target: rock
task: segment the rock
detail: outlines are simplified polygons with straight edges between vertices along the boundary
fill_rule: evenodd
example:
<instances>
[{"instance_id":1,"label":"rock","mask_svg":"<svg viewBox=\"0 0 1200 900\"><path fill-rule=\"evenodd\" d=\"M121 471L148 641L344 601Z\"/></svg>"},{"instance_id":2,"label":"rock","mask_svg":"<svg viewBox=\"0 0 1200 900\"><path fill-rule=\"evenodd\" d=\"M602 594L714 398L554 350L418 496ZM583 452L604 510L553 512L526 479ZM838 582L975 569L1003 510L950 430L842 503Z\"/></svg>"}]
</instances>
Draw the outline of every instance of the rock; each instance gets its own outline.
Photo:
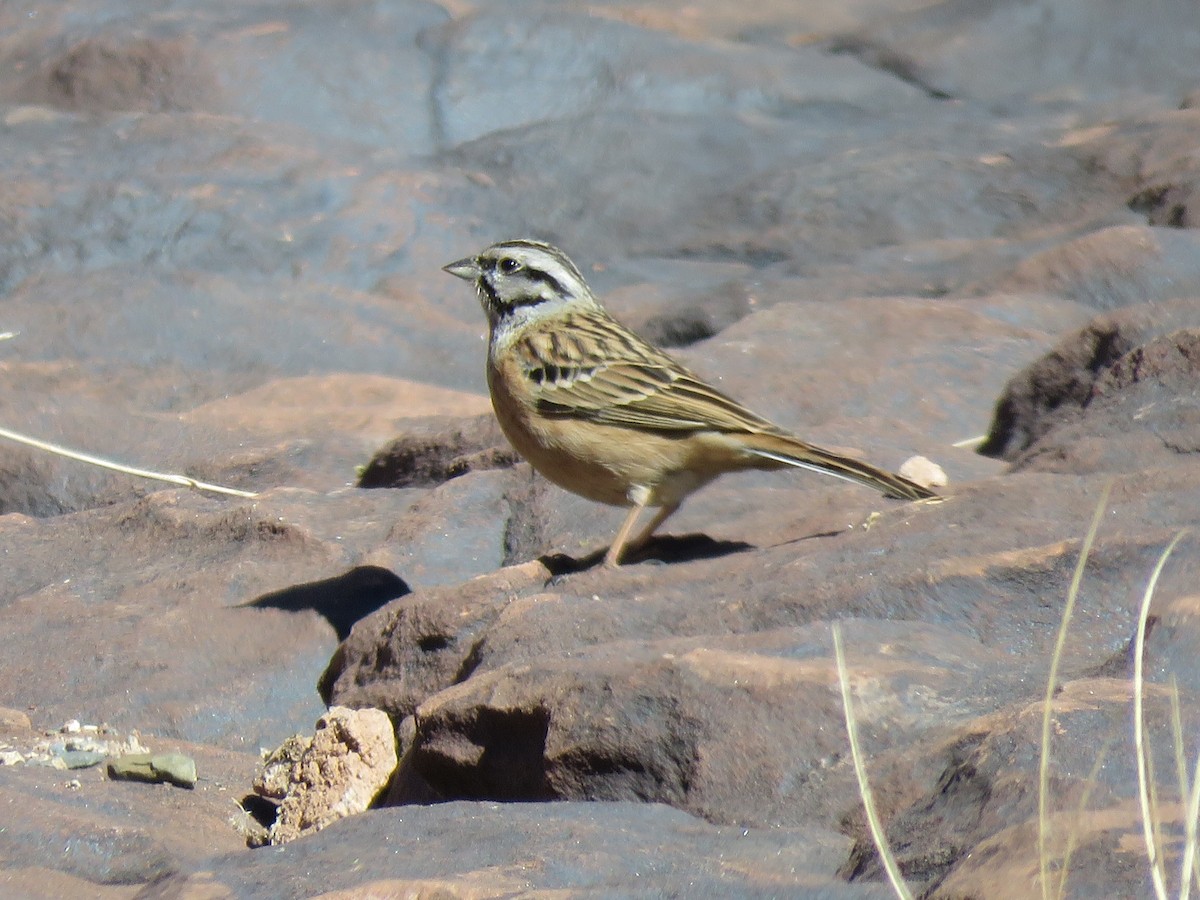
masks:
<instances>
[{"instance_id":1,"label":"rock","mask_svg":"<svg viewBox=\"0 0 1200 900\"><path fill-rule=\"evenodd\" d=\"M415 716L414 741L393 787L393 802L428 795L475 799L654 799L718 821L751 823L813 821L835 825L845 808L825 805L856 790L845 758L825 620L855 616L854 633L876 648L863 655L888 662L870 670L870 695L881 699L866 740L871 754L938 741L945 717L1032 700L1043 675L1083 531L1104 479L1094 476L1065 491L1058 475L1026 473L985 488L959 489L944 503L888 507L866 527L808 526L824 540L779 539L761 550L676 556L674 564L579 572L554 579L480 579L468 594L441 589L405 597L363 621L335 656L322 682L329 702L382 706L395 717ZM1178 469L1119 478L1109 503L1120 513L1120 528L1104 529L1087 576L1088 602L1075 627L1087 635L1086 646L1070 644L1062 662L1066 674L1089 672L1125 650L1132 626L1128 600L1142 589L1159 550L1190 519ZM1181 557L1159 586L1165 597L1186 588L1193 563ZM1021 510L1019 529L1000 525ZM862 506L859 521L865 526L871 507Z\"/></svg>"},{"instance_id":2,"label":"rock","mask_svg":"<svg viewBox=\"0 0 1200 900\"><path fill-rule=\"evenodd\" d=\"M829 884L829 875L849 846L845 837L817 827L750 829L717 827L661 805L621 803L498 804L463 802L373 811L340 821L312 836L269 850L214 857L205 871L171 877L144 890L147 898L227 893L250 900L308 893L315 872L322 880L321 891L391 894L450 890L468 894L545 891L640 895L652 884L654 890L701 898L772 898L796 886L819 885L820 896L882 900L890 894L882 885ZM602 843L610 849L604 855L579 854L575 848ZM363 848L376 845L385 834L388 852L364 854ZM531 859L556 861L554 865L528 865Z\"/></svg>"},{"instance_id":3,"label":"rock","mask_svg":"<svg viewBox=\"0 0 1200 900\"><path fill-rule=\"evenodd\" d=\"M939 3L882 15L870 21L844 46L904 80L922 85L934 95L971 101L1012 113L1032 105L1077 109L1123 102L1126 109L1174 103L1193 83L1181 64L1195 46L1187 32L1190 11L1185 3L1165 3L1140 16L1116 1L1100 5L1072 0L1031 6L1021 3ZM1117 60L1139 59L1138 66L1120 66Z\"/></svg>"},{"instance_id":4,"label":"rock","mask_svg":"<svg viewBox=\"0 0 1200 900\"><path fill-rule=\"evenodd\" d=\"M294 774L298 772L299 767L312 742L312 738L297 734L288 738L278 747L267 754L263 760L262 769L254 780L253 789L256 795L280 802L287 794Z\"/></svg>"},{"instance_id":5,"label":"rock","mask_svg":"<svg viewBox=\"0 0 1200 900\"><path fill-rule=\"evenodd\" d=\"M1002 285L1003 289L1019 292L1040 291L1066 297L1099 310L1113 310L1133 304L1195 298L1200 292L1200 265L1197 261L1200 239L1194 234L1176 229L1126 225L1100 230L1051 248L1024 261Z\"/></svg>"},{"instance_id":6,"label":"rock","mask_svg":"<svg viewBox=\"0 0 1200 900\"><path fill-rule=\"evenodd\" d=\"M179 753L143 753L125 755L110 761L108 765L108 774L110 778L121 780L131 780L155 783L164 782L191 789L196 785L197 775L195 761L189 757Z\"/></svg>"},{"instance_id":7,"label":"rock","mask_svg":"<svg viewBox=\"0 0 1200 900\"><path fill-rule=\"evenodd\" d=\"M1134 614L1162 548L1196 520L1195 422L1198 180L1194 10L1182 0L1142 8L1073 0L875 0L584 4L207 2L9 0L0 12L0 316L0 427L133 465L227 485L255 496L204 495L0 439L0 706L0 798L0 893L30 897L409 893L883 897L849 755L828 634L840 622L864 751L880 814L916 891L935 896L1038 894L1036 784L1042 693L1082 539L1102 491L1110 490L1062 656L1051 746L1052 869L1068 874L1064 896L1147 895L1127 738ZM548 238L569 252L613 311L731 395L805 438L894 469L918 454L949 480L938 503L905 504L807 472L731 474L693 495L657 538L616 571L597 565L623 514L557 489L514 458L489 416L479 302L440 266L501 238ZM259 853L293 768L286 751L247 796L266 748L309 729L328 701L386 712L399 744L398 774L375 808ZM1195 539L1185 536L1157 585L1146 642L1147 711L1168 872L1177 873L1183 839L1171 720L1176 690L1184 756L1196 754ZM67 763L141 751L185 753L203 774L190 791L129 785ZM966 449L993 418L986 457Z\"/></svg>"},{"instance_id":8,"label":"rock","mask_svg":"<svg viewBox=\"0 0 1200 900\"><path fill-rule=\"evenodd\" d=\"M1012 879L1036 880L1039 866L1037 769L1041 755L1041 703L1014 706L984 721L965 722L938 753L946 764L931 792L911 799L893 820L887 836L910 883L938 897L977 895L1016 897L1022 893ZM1047 849L1052 876L1063 881L1067 896L1142 895L1149 881L1137 798L1136 760L1128 737L1131 690L1127 679L1093 678L1068 682L1056 696L1052 707ZM1174 769L1168 695L1156 685L1149 690L1146 718L1152 765ZM843 873L853 881L882 874L872 842L864 832ZM1183 826L1177 808L1159 799L1159 825L1168 832ZM962 859L954 869L946 865L950 859ZM972 845L978 849L964 858L963 851ZM935 832L943 843L929 840Z\"/></svg>"},{"instance_id":9,"label":"rock","mask_svg":"<svg viewBox=\"0 0 1200 900\"><path fill-rule=\"evenodd\" d=\"M6 731L29 730L32 726L28 715L23 711L4 707L0 707L0 730Z\"/></svg>"},{"instance_id":10,"label":"rock","mask_svg":"<svg viewBox=\"0 0 1200 900\"><path fill-rule=\"evenodd\" d=\"M145 38L126 40L97 37L85 39L69 49L61 58L49 61L43 91L47 102L70 110L90 112L129 110L156 112L194 108L211 89L212 74L196 58L194 42L186 40L157 40Z\"/></svg>"},{"instance_id":11,"label":"rock","mask_svg":"<svg viewBox=\"0 0 1200 900\"><path fill-rule=\"evenodd\" d=\"M393 602L371 616L337 648L319 682L321 696L328 705L383 709L399 720L411 714L424 697L459 678L475 646L471 637L499 615L495 597L515 595L545 583L551 572L540 562L531 562L477 578L465 584L436 588ZM378 660L391 662L380 666L367 659L379 650L381 635L387 635L388 652Z\"/></svg>"},{"instance_id":12,"label":"rock","mask_svg":"<svg viewBox=\"0 0 1200 900\"><path fill-rule=\"evenodd\" d=\"M485 415L466 420L441 418L411 421L405 424L405 432L377 452L363 470L358 482L358 487L427 487L437 485L471 471L510 467L520 460L503 437L494 416L489 412Z\"/></svg>"},{"instance_id":13,"label":"rock","mask_svg":"<svg viewBox=\"0 0 1200 900\"><path fill-rule=\"evenodd\" d=\"M944 470L934 462L924 457L914 456L905 461L898 469L897 473L925 487L942 488L948 484L948 478Z\"/></svg>"},{"instance_id":14,"label":"rock","mask_svg":"<svg viewBox=\"0 0 1200 900\"><path fill-rule=\"evenodd\" d=\"M71 772L29 764L4 768L0 784L0 804L22 813L8 817L0 842L0 880L7 895L26 897L98 895L119 890L128 893L140 886L191 868L213 854L244 851L245 842L229 821L236 809L232 802L249 783L257 763L256 755L173 741L169 744L195 759L205 776L190 790L145 786L110 780L97 768Z\"/></svg>"},{"instance_id":15,"label":"rock","mask_svg":"<svg viewBox=\"0 0 1200 900\"><path fill-rule=\"evenodd\" d=\"M1196 359L1200 359L1200 329L1183 329L1160 336L1124 354L1100 375L1079 415L1044 435L1014 462L1020 468L1078 472L1087 471L1127 472L1152 467L1176 467L1187 464L1187 456L1200 450L1200 409L1196 403L1194 387L1199 376Z\"/></svg>"},{"instance_id":16,"label":"rock","mask_svg":"<svg viewBox=\"0 0 1200 900\"><path fill-rule=\"evenodd\" d=\"M282 844L321 830L339 819L366 811L390 781L397 762L395 732L388 715L378 710L333 707L317 721L316 732L310 741L291 740L266 760L267 769L256 783L262 785L264 795L274 797L282 790L277 819L270 829L270 842ZM289 762L290 770L285 777L281 769Z\"/></svg>"},{"instance_id":17,"label":"rock","mask_svg":"<svg viewBox=\"0 0 1200 900\"><path fill-rule=\"evenodd\" d=\"M425 39L446 61L445 77L434 87L448 145L455 145L503 131L521 132L548 120L573 120L580 110L646 110L665 120L693 115L697 110L714 109L731 125L739 112L749 119L757 112L812 103L839 103L879 110L919 104L921 95L893 79L879 79L872 73L812 50L741 46L737 44L682 40L610 19L599 19L569 8L536 9L515 21L502 10L483 7L432 32ZM521 77L538 85L549 72L556 73L535 96L517 89Z\"/></svg>"},{"instance_id":18,"label":"rock","mask_svg":"<svg viewBox=\"0 0 1200 900\"><path fill-rule=\"evenodd\" d=\"M1080 330L1062 338L1056 346L1009 381L996 405L996 409L986 442L980 448L981 453L1014 461L1046 434L1058 426L1074 422L1083 410L1097 395L1098 385L1117 362L1140 346L1176 330L1200 327L1200 302L1189 298L1145 306L1135 306L1098 316Z\"/></svg>"},{"instance_id":19,"label":"rock","mask_svg":"<svg viewBox=\"0 0 1200 900\"><path fill-rule=\"evenodd\" d=\"M67 750L58 755L67 769L74 769L89 768L97 765L105 760L105 755L101 752L89 750ZM174 774L177 767L168 767L164 770ZM186 776L186 772L179 773ZM194 777L191 783L194 784Z\"/></svg>"},{"instance_id":20,"label":"rock","mask_svg":"<svg viewBox=\"0 0 1200 900\"><path fill-rule=\"evenodd\" d=\"M477 394L446 389L401 379L365 375L329 374L276 380L234 397L211 401L189 411L182 419L190 423L248 431L267 430L276 434L305 434L314 414L322 418L331 429L381 439L411 425L412 420L434 415L456 415L481 414L490 410L490 402Z\"/></svg>"}]
</instances>

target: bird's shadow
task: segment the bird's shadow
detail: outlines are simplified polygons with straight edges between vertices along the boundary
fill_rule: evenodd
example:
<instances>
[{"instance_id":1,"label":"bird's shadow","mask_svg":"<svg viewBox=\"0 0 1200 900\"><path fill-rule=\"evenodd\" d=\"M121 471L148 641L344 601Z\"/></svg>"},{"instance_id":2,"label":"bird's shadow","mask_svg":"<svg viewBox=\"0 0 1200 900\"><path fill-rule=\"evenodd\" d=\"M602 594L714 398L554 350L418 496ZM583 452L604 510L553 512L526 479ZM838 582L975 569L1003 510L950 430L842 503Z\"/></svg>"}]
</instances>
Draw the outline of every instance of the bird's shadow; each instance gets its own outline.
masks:
<instances>
[{"instance_id":1,"label":"bird's shadow","mask_svg":"<svg viewBox=\"0 0 1200 900\"><path fill-rule=\"evenodd\" d=\"M620 562L622 566L638 563L671 564L718 558L754 549L754 545L741 541L716 540L704 534L695 533L684 535L655 537L644 546L625 554ZM562 553L553 553L540 556L539 560L550 572L554 578L591 569L602 564L607 548L602 548L584 556L576 558Z\"/></svg>"},{"instance_id":2,"label":"bird's shadow","mask_svg":"<svg viewBox=\"0 0 1200 900\"><path fill-rule=\"evenodd\" d=\"M295 585L265 594L240 606L258 608L273 608L294 612L311 609L323 616L335 630L339 641L345 640L356 622L390 602L411 592L407 583L394 573L383 567L369 565L356 567L340 575L318 581Z\"/></svg>"}]
</instances>

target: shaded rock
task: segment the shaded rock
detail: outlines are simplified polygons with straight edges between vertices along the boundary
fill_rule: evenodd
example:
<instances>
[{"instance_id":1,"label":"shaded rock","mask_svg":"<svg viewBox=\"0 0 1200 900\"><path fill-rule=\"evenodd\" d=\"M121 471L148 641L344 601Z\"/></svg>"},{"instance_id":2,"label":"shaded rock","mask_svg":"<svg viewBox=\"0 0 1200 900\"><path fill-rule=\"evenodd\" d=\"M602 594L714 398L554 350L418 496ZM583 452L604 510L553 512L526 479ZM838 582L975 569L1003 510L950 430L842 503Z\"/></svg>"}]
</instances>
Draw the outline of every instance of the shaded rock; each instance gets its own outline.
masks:
<instances>
[{"instance_id":1,"label":"shaded rock","mask_svg":"<svg viewBox=\"0 0 1200 900\"><path fill-rule=\"evenodd\" d=\"M937 752L946 765L932 791L917 798L892 818L887 837L909 882L940 898L973 895L1017 897L1038 881L1038 768L1041 757L1041 702L1014 707L965 725ZM1046 854L1052 882L1065 877L1065 897L1090 897L1105 893L1137 897L1151 890L1136 798L1137 769L1129 722L1130 681L1099 678L1068 682L1056 696L1052 709ZM1174 770L1168 693L1157 686L1149 686L1146 711L1147 734L1152 770L1158 772L1160 824L1167 834L1182 832L1178 809L1168 798L1179 799ZM882 874L870 837L863 833L843 872L853 880ZM1167 851L1174 859L1178 845Z\"/></svg>"},{"instance_id":2,"label":"shaded rock","mask_svg":"<svg viewBox=\"0 0 1200 900\"><path fill-rule=\"evenodd\" d=\"M244 605L260 608L274 608L297 612L312 610L323 616L334 629L339 640L345 640L355 623L389 602L410 592L408 585L391 571L378 566L360 566L338 576L310 583L292 586L266 594Z\"/></svg>"},{"instance_id":3,"label":"shaded rock","mask_svg":"<svg viewBox=\"0 0 1200 900\"><path fill-rule=\"evenodd\" d=\"M1119 178L1127 195L1127 206L1152 226L1174 228L1192 227L1196 224L1195 201L1198 171L1191 136L1195 131L1200 115L1185 99L1180 110L1154 110L1127 120L1114 119L1098 126L1078 130L1068 139L1089 164Z\"/></svg>"},{"instance_id":4,"label":"shaded rock","mask_svg":"<svg viewBox=\"0 0 1200 900\"><path fill-rule=\"evenodd\" d=\"M318 684L326 705L384 709L398 720L410 715L419 703L434 692L459 679L473 648L473 636L498 615L494 596L524 591L545 583L551 573L538 561L484 575L463 584L422 591L388 605L363 621L337 648Z\"/></svg>"},{"instance_id":5,"label":"shaded rock","mask_svg":"<svg viewBox=\"0 0 1200 900\"><path fill-rule=\"evenodd\" d=\"M261 769L253 783L253 789L256 795L274 801L280 801L286 796L294 774L312 743L312 737L298 734L290 737L264 757Z\"/></svg>"},{"instance_id":6,"label":"shaded rock","mask_svg":"<svg viewBox=\"0 0 1200 900\"><path fill-rule=\"evenodd\" d=\"M980 448L981 453L1014 461L1054 427L1076 420L1082 408L1092 401L1098 384L1117 361L1138 347L1177 329L1200 327L1200 301L1189 298L1145 306L1136 306L1098 316L1080 330L1065 337L1040 359L1012 377L999 398L986 442ZM1190 391L1182 385L1184 396Z\"/></svg>"},{"instance_id":7,"label":"shaded rock","mask_svg":"<svg viewBox=\"0 0 1200 900\"><path fill-rule=\"evenodd\" d=\"M270 830L270 843L282 844L323 829L339 819L366 811L390 781L397 762L395 731L388 716L379 710L333 707L318 720L313 737L300 743L292 739L267 759L268 772L256 780L256 789L262 781L265 795L275 797L282 791L277 818ZM282 767L290 762L290 771L283 773Z\"/></svg>"},{"instance_id":8,"label":"shaded rock","mask_svg":"<svg viewBox=\"0 0 1200 900\"><path fill-rule=\"evenodd\" d=\"M438 891L491 896L497 892L550 891L637 895L649 890L703 898L729 897L767 898L811 886L812 896L836 898L882 898L888 895L883 885L835 885L828 878L846 849L846 838L819 828L745 829L715 827L663 806L638 804L518 804L452 803L423 807L377 810L336 823L313 836L277 848L214 858L204 872L170 878L142 893L149 900L186 895L191 891L228 892L247 899L310 894L318 877L321 891L364 891L387 894ZM388 852L365 853L365 847L377 846L385 834ZM578 853L579 846L604 847L597 853Z\"/></svg>"},{"instance_id":9,"label":"shaded rock","mask_svg":"<svg viewBox=\"0 0 1200 900\"><path fill-rule=\"evenodd\" d=\"M358 486L365 488L388 487L426 487L436 485L471 471L511 467L519 459L509 446L491 412L472 420L437 418L405 423L405 433L375 453L359 477Z\"/></svg>"},{"instance_id":10,"label":"shaded rock","mask_svg":"<svg viewBox=\"0 0 1200 900\"><path fill-rule=\"evenodd\" d=\"M1122 355L1096 380L1090 397L1074 420L1063 422L1042 437L1014 462L1017 467L1061 471L1133 471L1153 466L1169 467L1187 465L1192 455L1200 451L1200 398L1195 387L1200 381L1200 329L1182 329L1158 337Z\"/></svg>"},{"instance_id":11,"label":"shaded rock","mask_svg":"<svg viewBox=\"0 0 1200 900\"><path fill-rule=\"evenodd\" d=\"M440 372L438 384L454 373L456 357L437 354L453 331L454 316L433 306L429 299L450 295L439 270L468 231L446 220L420 245L404 251L426 203L456 208L464 197L481 191L461 173L441 175L391 158L366 166L361 146L332 143L299 129L199 113L168 114L89 117L16 115L2 137L6 153L21 159L26 182L0 198L0 231L8 242L0 250L0 289L5 293L59 278L66 299L100 283L140 285L167 277L170 288L147 299L135 290L126 298L98 289L91 298L97 308L66 304L72 314L92 320L98 333L125 309L142 304L141 315L123 319L128 334L143 333L146 346L168 344L181 361L198 356L178 334L193 332L195 348L228 365L231 350L250 368L274 357L303 359L307 367L340 354L345 338L370 331L373 337L356 349L359 362L342 368L362 372L371 356L403 364L402 348L423 359L422 375ZM405 303L358 295L398 272L405 274ZM67 339L76 320L68 315L51 333L19 328L26 337ZM440 324L416 341L415 319L436 314ZM351 318L343 313L364 299L378 311ZM313 342L284 339L315 327ZM164 319L175 323L177 332L154 330ZM184 298L208 300L195 314ZM370 322L393 333L381 342ZM53 142L59 151L50 157L37 150ZM146 351L130 343L130 360ZM153 302L173 292L178 303ZM221 322L231 303L237 314ZM255 349L236 354L247 341Z\"/></svg>"},{"instance_id":12,"label":"shaded rock","mask_svg":"<svg viewBox=\"0 0 1200 900\"><path fill-rule=\"evenodd\" d=\"M155 370L167 359L176 383L130 384L130 396L150 408L183 412L200 407L193 415L200 422L229 419L242 426L252 410L279 417L281 426L295 428L303 399L330 409L353 430L405 415L470 415L485 412L480 391L474 399L463 394L483 382L480 359L465 357L463 347L474 347L481 325L477 304L462 302L464 326L435 311L363 291L321 288L297 282L284 293L255 279L235 280L226 272L206 273L200 260L178 260L178 264L200 269L178 285L160 268L85 265L65 277L52 272L24 280L6 299L5 321L21 329L21 336L3 346L7 364L39 362L89 360L83 371L94 379L111 370ZM248 237L240 252L255 253L254 240ZM362 401L362 411L352 411L351 399ZM143 221L148 231L166 226ZM337 332L338 342L331 347L329 331ZM239 403L226 395L247 394ZM163 294L171 294L173 303L163 304ZM179 394L179 379L189 382Z\"/></svg>"},{"instance_id":13,"label":"shaded rock","mask_svg":"<svg viewBox=\"0 0 1200 900\"><path fill-rule=\"evenodd\" d=\"M172 854L146 829L128 825L96 825L85 818L71 815L52 817L43 815L5 828L3 860L8 864L30 862L67 873L95 884L140 884L157 881L171 874L175 867ZM31 845L44 843L43 829L51 822L61 834L68 835L67 841L57 840L52 861L45 853L37 853Z\"/></svg>"},{"instance_id":14,"label":"shaded rock","mask_svg":"<svg viewBox=\"0 0 1200 900\"><path fill-rule=\"evenodd\" d=\"M688 346L714 336L752 312L758 304L753 283L757 274L753 268L733 263L715 264L696 261L682 264L670 259L656 259L631 266L627 264L621 268L624 276L638 275L651 279L604 293L605 306L624 324L656 345L669 348Z\"/></svg>"},{"instance_id":15,"label":"shaded rock","mask_svg":"<svg viewBox=\"0 0 1200 900\"><path fill-rule=\"evenodd\" d=\"M751 43L773 43L790 46L812 43L827 34L840 32L851 26L903 7L919 8L920 2L907 3L884 0L847 6L840 3L818 0L801 8L794 7L784 0L767 0L750 9L736 9L721 0L701 0L683 9L663 0L644 0L635 5L607 7L603 13L646 27L670 31L694 38L720 38Z\"/></svg>"},{"instance_id":16,"label":"shaded rock","mask_svg":"<svg viewBox=\"0 0 1200 900\"><path fill-rule=\"evenodd\" d=\"M415 155L430 153L438 136L438 124L424 100L434 83L436 69L417 42L424 31L448 20L443 6L422 0L404 0L394 3L344 2L331 9L313 8L303 4L238 4L216 20L208 50L222 89L219 109L259 122L277 122L325 135L329 138Z\"/></svg>"},{"instance_id":17,"label":"shaded rock","mask_svg":"<svg viewBox=\"0 0 1200 900\"><path fill-rule=\"evenodd\" d=\"M1012 134L978 119L973 111L918 110L904 121L906 140L899 144L885 114L841 105L801 104L794 117L805 124L799 133L769 120L602 110L487 134L453 148L452 160L495 185L488 216L502 234L536 221L535 235L552 240L579 261L578 247L589 247L598 261L621 255L683 257L747 263L760 267L785 263L787 271L810 274L857 259L861 254L906 244L925 245L951 234L976 241L1030 234L1046 241L1048 228L1070 222L1069 235L1079 234L1081 221L1096 226L1136 220L1128 208L1126 187L1097 177L1070 149ZM572 203L547 207L542 198L559 195L564 178L573 185ZM970 134L974 146L966 153L946 154L946 145L963 141ZM654 136L653 141L627 142L621 136L631 131ZM777 156L782 141L787 158Z\"/></svg>"},{"instance_id":18,"label":"shaded rock","mask_svg":"<svg viewBox=\"0 0 1200 900\"><path fill-rule=\"evenodd\" d=\"M564 799L633 800L668 803L713 821L754 826L816 822L833 813L828 802L848 787L840 699L831 667L827 628L820 626L759 632L746 636L612 643L538 663L534 657L479 674L430 698L415 710L416 741L397 776L394 798L403 797L409 769L441 796L510 800ZM985 706L983 684L964 680L951 659L986 658L988 651L926 625L919 630L855 622L856 637L896 651L889 673L866 675L872 699L904 692L897 686L921 681L927 706L908 703L901 717L887 703L867 704L872 740L911 742L970 697Z\"/></svg>"},{"instance_id":19,"label":"shaded rock","mask_svg":"<svg viewBox=\"0 0 1200 900\"><path fill-rule=\"evenodd\" d=\"M328 28L327 11L311 11L304 6L251 3L222 8L219 3L184 19L152 4L135 4L107 14L78 14L68 17L46 9L5 47L10 65L24 74L1 93L9 102L44 103L92 113L114 110L194 110L310 129L335 139L401 147L412 153L429 152L432 135L430 118L420 104L386 103L382 100L429 89L432 69L415 40L424 28L446 21L446 11L428 2L389 4L341 3L336 12L339 28Z\"/></svg>"},{"instance_id":20,"label":"shaded rock","mask_svg":"<svg viewBox=\"0 0 1200 900\"><path fill-rule=\"evenodd\" d=\"M61 490L61 481L50 476L51 467L45 457L34 452L5 443L0 446L0 515L17 514L39 517L61 514L80 501L73 497L64 496Z\"/></svg>"}]
</instances>

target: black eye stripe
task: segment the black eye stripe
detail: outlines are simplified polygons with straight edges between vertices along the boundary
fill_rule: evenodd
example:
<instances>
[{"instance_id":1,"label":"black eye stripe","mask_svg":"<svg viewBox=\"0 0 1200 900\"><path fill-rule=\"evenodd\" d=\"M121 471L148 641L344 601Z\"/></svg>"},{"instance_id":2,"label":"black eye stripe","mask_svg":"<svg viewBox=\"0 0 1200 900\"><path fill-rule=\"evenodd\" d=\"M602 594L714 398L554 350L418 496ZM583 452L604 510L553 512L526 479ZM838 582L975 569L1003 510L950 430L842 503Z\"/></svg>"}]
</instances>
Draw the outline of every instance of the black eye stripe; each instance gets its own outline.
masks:
<instances>
[{"instance_id":1,"label":"black eye stripe","mask_svg":"<svg viewBox=\"0 0 1200 900\"><path fill-rule=\"evenodd\" d=\"M530 281L544 284L549 286L556 295L561 295L565 293L563 286L559 281L547 272L540 270L530 268L526 270L526 276Z\"/></svg>"}]
</instances>

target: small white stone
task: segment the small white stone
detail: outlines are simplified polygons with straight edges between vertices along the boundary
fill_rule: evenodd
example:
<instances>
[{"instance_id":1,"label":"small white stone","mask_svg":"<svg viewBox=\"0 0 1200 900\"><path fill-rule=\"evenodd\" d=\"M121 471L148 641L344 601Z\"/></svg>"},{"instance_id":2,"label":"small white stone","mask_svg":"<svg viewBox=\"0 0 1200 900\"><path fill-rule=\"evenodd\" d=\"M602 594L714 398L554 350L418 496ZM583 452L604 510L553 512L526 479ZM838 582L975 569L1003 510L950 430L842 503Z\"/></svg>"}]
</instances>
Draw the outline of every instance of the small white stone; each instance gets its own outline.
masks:
<instances>
[{"instance_id":1,"label":"small white stone","mask_svg":"<svg viewBox=\"0 0 1200 900\"><path fill-rule=\"evenodd\" d=\"M923 456L918 455L909 458L898 470L898 474L924 487L930 488L945 487L949 482L948 477L940 465Z\"/></svg>"}]
</instances>

